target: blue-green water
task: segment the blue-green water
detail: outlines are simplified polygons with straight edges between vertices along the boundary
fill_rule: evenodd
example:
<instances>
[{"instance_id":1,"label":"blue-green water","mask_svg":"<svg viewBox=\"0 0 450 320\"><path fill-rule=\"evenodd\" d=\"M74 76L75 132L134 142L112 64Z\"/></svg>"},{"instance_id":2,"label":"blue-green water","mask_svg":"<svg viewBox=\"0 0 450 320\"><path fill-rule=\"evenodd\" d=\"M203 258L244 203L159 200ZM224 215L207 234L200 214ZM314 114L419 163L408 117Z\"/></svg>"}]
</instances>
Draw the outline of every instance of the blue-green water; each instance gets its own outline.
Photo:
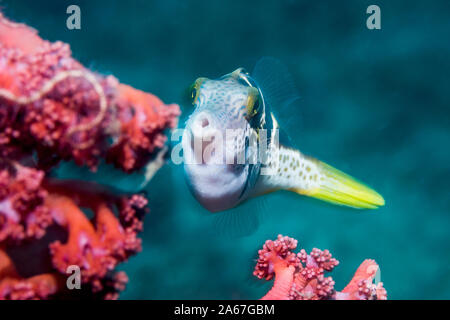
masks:
<instances>
[{"instance_id":1,"label":"blue-green water","mask_svg":"<svg viewBox=\"0 0 450 320\"><path fill-rule=\"evenodd\" d=\"M148 188L151 212L146 218L142 252L120 267L129 273L130 282L122 297L143 299L260 298L269 287L252 279L251 272L256 252L266 239L274 238L279 232L294 237L309 251L312 247L327 248L342 262L332 274L340 290L363 259L374 258L381 265L381 277L391 299L450 299L450 101L449 96L450 54L450 1L287 1L187 1L175 0L153 1L0 1L6 15L35 27L45 39L70 42L75 57L88 67L103 73L112 73L123 82L158 95L166 102L181 102L182 91L198 76L217 77L243 65L250 70L259 57L267 55L278 57L291 69L300 90L302 118L297 129L290 133L304 152L321 159L367 182L385 197L386 206L376 211L358 211L331 206L284 192L269 194L264 201L251 201L228 213L212 214L205 211L190 194L184 182L182 167L170 164L161 169ZM69 4L79 4L82 12L82 30L72 32L65 27L66 9ZM366 9L372 3L381 7L382 30L371 31L366 28ZM190 110L186 108L180 124Z\"/></svg>"}]
</instances>

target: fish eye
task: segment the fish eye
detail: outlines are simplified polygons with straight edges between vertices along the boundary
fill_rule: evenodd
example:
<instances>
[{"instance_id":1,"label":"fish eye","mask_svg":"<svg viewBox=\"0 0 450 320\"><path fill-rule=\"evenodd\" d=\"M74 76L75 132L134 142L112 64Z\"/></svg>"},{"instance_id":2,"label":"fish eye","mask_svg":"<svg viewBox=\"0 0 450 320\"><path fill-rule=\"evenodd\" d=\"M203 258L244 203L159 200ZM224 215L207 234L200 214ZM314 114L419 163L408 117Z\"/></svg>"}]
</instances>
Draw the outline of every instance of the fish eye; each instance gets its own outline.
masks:
<instances>
[{"instance_id":1,"label":"fish eye","mask_svg":"<svg viewBox=\"0 0 450 320\"><path fill-rule=\"evenodd\" d=\"M249 89L246 107L246 116L247 120L249 120L259 112L260 106L260 97L258 89L251 87Z\"/></svg>"},{"instance_id":2,"label":"fish eye","mask_svg":"<svg viewBox=\"0 0 450 320\"><path fill-rule=\"evenodd\" d=\"M195 105L198 99L199 95L200 87L202 83L207 79L205 78L199 78L191 85L190 90L190 98L193 105Z\"/></svg>"},{"instance_id":3,"label":"fish eye","mask_svg":"<svg viewBox=\"0 0 450 320\"><path fill-rule=\"evenodd\" d=\"M194 86L191 91L191 97L192 101L194 101L196 97L197 93L197 90Z\"/></svg>"},{"instance_id":4,"label":"fish eye","mask_svg":"<svg viewBox=\"0 0 450 320\"><path fill-rule=\"evenodd\" d=\"M195 82L190 86L189 91L189 99L194 106L198 97L198 87L196 82Z\"/></svg>"},{"instance_id":5,"label":"fish eye","mask_svg":"<svg viewBox=\"0 0 450 320\"><path fill-rule=\"evenodd\" d=\"M253 111L255 114L259 112L260 102L259 95L258 97L255 101L253 108Z\"/></svg>"}]
</instances>

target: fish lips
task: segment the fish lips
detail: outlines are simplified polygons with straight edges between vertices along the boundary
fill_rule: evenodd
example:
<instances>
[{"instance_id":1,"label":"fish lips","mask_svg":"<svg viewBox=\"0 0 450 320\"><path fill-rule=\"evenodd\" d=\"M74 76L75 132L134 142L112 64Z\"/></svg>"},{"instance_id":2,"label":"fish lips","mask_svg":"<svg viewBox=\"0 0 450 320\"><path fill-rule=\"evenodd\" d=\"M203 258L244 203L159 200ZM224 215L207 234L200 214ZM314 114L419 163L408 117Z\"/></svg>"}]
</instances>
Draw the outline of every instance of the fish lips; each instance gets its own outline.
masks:
<instances>
[{"instance_id":1,"label":"fish lips","mask_svg":"<svg viewBox=\"0 0 450 320\"><path fill-rule=\"evenodd\" d=\"M183 148L184 160L186 164L210 164L219 162L223 160L219 158L221 148L223 148L222 143L222 131L214 127L214 123L211 116L206 117L204 112L190 121L189 122L184 134L182 144Z\"/></svg>"}]
</instances>

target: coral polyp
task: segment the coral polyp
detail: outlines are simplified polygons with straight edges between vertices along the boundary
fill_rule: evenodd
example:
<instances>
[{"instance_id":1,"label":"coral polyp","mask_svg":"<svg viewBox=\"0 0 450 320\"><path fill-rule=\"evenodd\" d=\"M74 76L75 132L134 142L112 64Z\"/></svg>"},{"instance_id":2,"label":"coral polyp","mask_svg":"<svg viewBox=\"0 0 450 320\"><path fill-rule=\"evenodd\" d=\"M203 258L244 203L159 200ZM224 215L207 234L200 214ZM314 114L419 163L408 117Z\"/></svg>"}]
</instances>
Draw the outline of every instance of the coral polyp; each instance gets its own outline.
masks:
<instances>
[{"instance_id":1,"label":"coral polyp","mask_svg":"<svg viewBox=\"0 0 450 320\"><path fill-rule=\"evenodd\" d=\"M387 294L382 282L373 283L380 266L373 260L367 259L360 265L349 284L341 292L334 289L335 283L332 277L326 276L325 272L330 272L340 263L326 250L314 249L308 254L303 248L297 253L293 252L297 247L298 241L286 236L278 235L277 240L267 240L262 249L257 252L259 256L253 275L260 279L270 280L274 279L274 285L261 300L327 300L331 299L338 300L386 300Z\"/></svg>"}]
</instances>

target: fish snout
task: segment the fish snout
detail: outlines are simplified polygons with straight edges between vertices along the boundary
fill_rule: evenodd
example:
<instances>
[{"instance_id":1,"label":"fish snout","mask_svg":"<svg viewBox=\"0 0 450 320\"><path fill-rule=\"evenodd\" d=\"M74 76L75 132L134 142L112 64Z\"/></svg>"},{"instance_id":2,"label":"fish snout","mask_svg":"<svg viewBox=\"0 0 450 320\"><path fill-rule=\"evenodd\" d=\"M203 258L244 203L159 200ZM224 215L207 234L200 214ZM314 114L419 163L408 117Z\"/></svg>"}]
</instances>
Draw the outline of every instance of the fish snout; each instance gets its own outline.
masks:
<instances>
[{"instance_id":1,"label":"fish snout","mask_svg":"<svg viewBox=\"0 0 450 320\"><path fill-rule=\"evenodd\" d=\"M214 120L210 114L206 112L201 112L196 115L192 121L190 129L194 139L200 139L206 141L210 140L220 132L214 125Z\"/></svg>"},{"instance_id":2,"label":"fish snout","mask_svg":"<svg viewBox=\"0 0 450 320\"><path fill-rule=\"evenodd\" d=\"M203 112L198 113L194 118L192 122L192 131L195 132L199 132L207 130L212 126L213 121L211 115L208 113L203 111Z\"/></svg>"},{"instance_id":3,"label":"fish snout","mask_svg":"<svg viewBox=\"0 0 450 320\"><path fill-rule=\"evenodd\" d=\"M201 163L207 163L211 160L211 156L214 156L216 147L216 142L222 140L216 136L221 134L221 131L215 126L215 122L213 118L209 113L205 112L201 112L192 119L190 129L191 139L190 143L192 151L194 149L195 158ZM208 153L212 152L212 154Z\"/></svg>"}]
</instances>

